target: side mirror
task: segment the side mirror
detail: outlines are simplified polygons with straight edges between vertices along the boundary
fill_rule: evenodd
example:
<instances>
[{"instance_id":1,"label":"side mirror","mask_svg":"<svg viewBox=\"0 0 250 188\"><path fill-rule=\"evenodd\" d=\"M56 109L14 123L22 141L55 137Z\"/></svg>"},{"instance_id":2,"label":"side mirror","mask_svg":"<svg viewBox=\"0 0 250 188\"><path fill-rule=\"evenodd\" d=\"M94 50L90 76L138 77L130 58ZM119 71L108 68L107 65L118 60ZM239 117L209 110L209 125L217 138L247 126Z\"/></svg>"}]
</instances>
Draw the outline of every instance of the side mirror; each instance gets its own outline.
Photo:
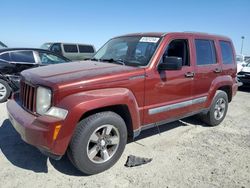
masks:
<instances>
[{"instance_id":1,"label":"side mirror","mask_svg":"<svg viewBox=\"0 0 250 188\"><path fill-rule=\"evenodd\" d=\"M180 70L182 67L182 58L173 56L169 57L168 56L164 56L163 59L163 63L162 63L158 66L158 70Z\"/></svg>"}]
</instances>

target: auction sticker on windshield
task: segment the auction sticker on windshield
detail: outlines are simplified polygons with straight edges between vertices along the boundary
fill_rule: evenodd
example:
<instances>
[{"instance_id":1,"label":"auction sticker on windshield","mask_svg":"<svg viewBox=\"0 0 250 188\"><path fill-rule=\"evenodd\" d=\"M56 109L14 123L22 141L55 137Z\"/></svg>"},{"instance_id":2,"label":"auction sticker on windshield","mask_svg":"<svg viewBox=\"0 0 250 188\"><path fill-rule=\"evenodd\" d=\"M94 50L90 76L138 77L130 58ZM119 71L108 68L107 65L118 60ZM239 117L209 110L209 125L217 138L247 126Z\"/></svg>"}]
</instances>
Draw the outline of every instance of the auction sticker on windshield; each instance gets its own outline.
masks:
<instances>
[{"instance_id":1,"label":"auction sticker on windshield","mask_svg":"<svg viewBox=\"0 0 250 188\"><path fill-rule=\"evenodd\" d=\"M158 37L142 37L140 40L140 42L144 42L153 43L157 43L159 39Z\"/></svg>"}]
</instances>

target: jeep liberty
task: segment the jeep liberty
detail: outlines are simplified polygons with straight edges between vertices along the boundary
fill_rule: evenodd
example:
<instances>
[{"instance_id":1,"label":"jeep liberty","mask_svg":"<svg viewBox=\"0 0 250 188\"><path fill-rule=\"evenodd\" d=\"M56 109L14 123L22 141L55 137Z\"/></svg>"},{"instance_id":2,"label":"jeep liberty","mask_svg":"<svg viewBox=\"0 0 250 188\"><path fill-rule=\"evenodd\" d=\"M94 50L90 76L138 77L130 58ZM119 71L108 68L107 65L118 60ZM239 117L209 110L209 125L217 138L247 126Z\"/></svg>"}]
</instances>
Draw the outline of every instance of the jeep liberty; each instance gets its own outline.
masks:
<instances>
[{"instance_id":1,"label":"jeep liberty","mask_svg":"<svg viewBox=\"0 0 250 188\"><path fill-rule=\"evenodd\" d=\"M111 167L120 157L128 140L136 137L144 130L159 125L165 124L186 117L199 114L207 125L212 126L220 124L226 116L228 105L237 91L235 51L231 41L228 37L199 33L137 33L116 37L108 41L95 55L92 59L84 62L76 62L69 64L61 64L27 70L22 72L20 92L13 94L12 99L8 101L7 106L10 121L24 141L36 147L44 154L55 159L60 159L66 152L75 167L87 174L94 174L99 173Z\"/></svg>"}]
</instances>

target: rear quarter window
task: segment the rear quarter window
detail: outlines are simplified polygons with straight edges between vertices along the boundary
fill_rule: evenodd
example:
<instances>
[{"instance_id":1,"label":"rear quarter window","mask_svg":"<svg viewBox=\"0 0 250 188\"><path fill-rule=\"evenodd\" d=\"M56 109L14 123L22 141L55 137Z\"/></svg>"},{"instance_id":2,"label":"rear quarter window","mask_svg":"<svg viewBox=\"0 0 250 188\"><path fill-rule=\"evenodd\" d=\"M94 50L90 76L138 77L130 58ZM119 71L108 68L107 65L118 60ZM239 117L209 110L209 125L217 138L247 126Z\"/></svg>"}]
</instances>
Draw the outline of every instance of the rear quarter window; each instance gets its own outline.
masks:
<instances>
[{"instance_id":1,"label":"rear quarter window","mask_svg":"<svg viewBox=\"0 0 250 188\"><path fill-rule=\"evenodd\" d=\"M94 49L93 46L87 45L81 45L77 46L79 47L79 52L82 53L94 53Z\"/></svg>"},{"instance_id":2,"label":"rear quarter window","mask_svg":"<svg viewBox=\"0 0 250 188\"><path fill-rule=\"evenodd\" d=\"M10 52L10 55L11 61L16 62L31 63L35 63L34 54L33 56L33 51L18 51L14 52Z\"/></svg>"},{"instance_id":3,"label":"rear quarter window","mask_svg":"<svg viewBox=\"0 0 250 188\"><path fill-rule=\"evenodd\" d=\"M233 50L230 42L224 41L219 41L220 46L221 50L221 52L222 60L223 64L233 64L234 59L233 58Z\"/></svg>"},{"instance_id":4,"label":"rear quarter window","mask_svg":"<svg viewBox=\"0 0 250 188\"><path fill-rule=\"evenodd\" d=\"M65 44L62 46L64 47L64 51L68 53L78 53L77 45Z\"/></svg>"},{"instance_id":5,"label":"rear quarter window","mask_svg":"<svg viewBox=\"0 0 250 188\"><path fill-rule=\"evenodd\" d=\"M197 65L203 65L216 64L216 55L214 43L212 40L198 39L195 40L196 54L196 61Z\"/></svg>"}]
</instances>

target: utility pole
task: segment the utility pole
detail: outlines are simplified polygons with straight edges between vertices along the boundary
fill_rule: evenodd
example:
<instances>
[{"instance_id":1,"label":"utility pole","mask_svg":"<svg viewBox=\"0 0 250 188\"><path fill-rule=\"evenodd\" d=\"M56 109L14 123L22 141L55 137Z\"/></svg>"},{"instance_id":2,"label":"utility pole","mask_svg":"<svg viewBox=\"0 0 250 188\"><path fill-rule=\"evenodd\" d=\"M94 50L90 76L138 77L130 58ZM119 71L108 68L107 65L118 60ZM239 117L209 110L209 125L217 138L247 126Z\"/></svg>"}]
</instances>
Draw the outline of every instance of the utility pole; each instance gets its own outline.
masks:
<instances>
[{"instance_id":1,"label":"utility pole","mask_svg":"<svg viewBox=\"0 0 250 188\"><path fill-rule=\"evenodd\" d=\"M242 39L241 48L241 52L240 52L242 56L243 50L243 46L245 37L243 36L240 38Z\"/></svg>"}]
</instances>

